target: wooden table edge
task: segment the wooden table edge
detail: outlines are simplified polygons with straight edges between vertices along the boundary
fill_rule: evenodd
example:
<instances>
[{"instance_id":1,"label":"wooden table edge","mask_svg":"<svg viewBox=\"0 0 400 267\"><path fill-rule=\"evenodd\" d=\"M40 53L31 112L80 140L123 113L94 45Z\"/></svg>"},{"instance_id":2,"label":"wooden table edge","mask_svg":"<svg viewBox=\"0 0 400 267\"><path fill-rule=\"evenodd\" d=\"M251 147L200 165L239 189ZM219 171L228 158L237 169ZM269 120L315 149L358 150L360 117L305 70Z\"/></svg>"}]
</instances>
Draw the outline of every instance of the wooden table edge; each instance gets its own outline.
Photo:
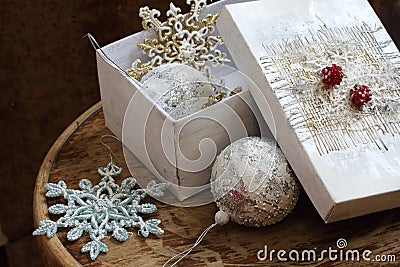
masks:
<instances>
[{"instance_id":1,"label":"wooden table edge","mask_svg":"<svg viewBox=\"0 0 400 267\"><path fill-rule=\"evenodd\" d=\"M53 164L58 156L60 150L71 136L84 122L95 114L101 107L101 102L98 102L83 113L67 127L54 143L44 159L38 173L35 184L33 199L33 216L35 228L39 227L39 222L42 220L49 220L48 208L45 195L46 191L45 186L49 179ZM45 264L52 264L47 266L82 266L67 250L56 235L49 239L44 234L36 237Z\"/></svg>"}]
</instances>

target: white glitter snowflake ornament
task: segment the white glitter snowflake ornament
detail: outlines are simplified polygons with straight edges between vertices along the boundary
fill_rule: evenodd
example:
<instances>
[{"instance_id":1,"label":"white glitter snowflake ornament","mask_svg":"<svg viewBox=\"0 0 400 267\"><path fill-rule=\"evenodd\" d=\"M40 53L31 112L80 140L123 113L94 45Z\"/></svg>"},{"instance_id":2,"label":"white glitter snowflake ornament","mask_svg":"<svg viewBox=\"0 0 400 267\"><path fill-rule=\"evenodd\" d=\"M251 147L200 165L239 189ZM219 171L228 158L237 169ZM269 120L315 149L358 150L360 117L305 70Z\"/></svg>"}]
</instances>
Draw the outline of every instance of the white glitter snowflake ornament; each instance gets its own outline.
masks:
<instances>
[{"instance_id":1,"label":"white glitter snowflake ornament","mask_svg":"<svg viewBox=\"0 0 400 267\"><path fill-rule=\"evenodd\" d=\"M81 252L85 253L89 252L91 260L95 260L101 252L106 253L108 249L107 245L100 241L110 232L117 241L125 241L129 237L126 228L134 227L139 229L138 233L144 237L148 237L150 233L157 235L163 234L163 230L158 226L161 221L157 219L152 219L145 221L137 213L148 214L154 213L157 209L155 205L149 203L139 204L146 194L155 197L160 197L164 195L163 191L168 185L164 183L158 184L154 181L149 182L146 189L133 189L137 181L132 177L126 178L120 186L116 184L113 178L121 173L122 169L111 162L105 167L99 167L98 172L102 177L99 184L94 187L88 179L83 179L78 183L81 190L67 189L66 182L50 183L46 183L47 197L58 197L62 196L67 200L68 204L56 204L49 207L48 211L52 214L65 214L55 222L50 220L44 220L40 222L40 227L33 232L33 235L41 235L46 234L48 238L54 236L59 228L72 228L67 234L67 239L71 241L79 239L84 232L88 233L92 241L89 242L82 247Z\"/></svg>"},{"instance_id":2,"label":"white glitter snowflake ornament","mask_svg":"<svg viewBox=\"0 0 400 267\"><path fill-rule=\"evenodd\" d=\"M166 14L168 18L165 22L161 22L158 18L161 14L158 10L147 7L140 8L139 15L142 19L143 28L146 30L152 28L157 34L157 39L146 39L138 45L142 50L146 54L150 57L150 61L143 63L138 59L134 61L131 68L127 70L128 74L140 81L142 76L152 69L163 64L176 62L187 64L199 70L203 70L207 61L208 62L219 64L230 61L226 58L226 54L221 52L218 48L223 42L222 37L211 35L214 31L218 13L212 15L208 15L204 18L200 18L201 10L207 6L207 0L187 0L186 3L192 5L189 14L181 14L181 9L177 7L172 3Z\"/></svg>"}]
</instances>

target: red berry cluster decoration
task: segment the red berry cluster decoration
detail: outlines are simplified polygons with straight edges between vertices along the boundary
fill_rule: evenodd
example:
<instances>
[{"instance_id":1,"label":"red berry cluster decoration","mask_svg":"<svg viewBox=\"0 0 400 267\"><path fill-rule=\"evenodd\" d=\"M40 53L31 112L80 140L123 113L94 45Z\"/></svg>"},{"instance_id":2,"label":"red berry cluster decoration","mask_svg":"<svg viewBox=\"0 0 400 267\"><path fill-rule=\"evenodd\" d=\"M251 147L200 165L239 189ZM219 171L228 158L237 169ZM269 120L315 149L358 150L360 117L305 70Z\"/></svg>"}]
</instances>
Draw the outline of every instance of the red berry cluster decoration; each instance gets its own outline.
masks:
<instances>
[{"instance_id":1,"label":"red berry cluster decoration","mask_svg":"<svg viewBox=\"0 0 400 267\"><path fill-rule=\"evenodd\" d=\"M372 93L369 87L365 85L356 84L352 90L351 88L350 94L350 98L353 104L359 108L370 101L371 101L372 97Z\"/></svg>"},{"instance_id":2,"label":"red berry cluster decoration","mask_svg":"<svg viewBox=\"0 0 400 267\"><path fill-rule=\"evenodd\" d=\"M236 201L241 201L245 199L245 198L238 190L234 189L233 191L232 189L232 194L234 197Z\"/></svg>"},{"instance_id":3,"label":"red berry cluster decoration","mask_svg":"<svg viewBox=\"0 0 400 267\"><path fill-rule=\"evenodd\" d=\"M239 184L238 185L239 188L237 189L233 189L231 192L234 197L235 200L237 201L241 201L245 199L245 197L242 192L246 191L245 190L245 186L243 180L240 180Z\"/></svg>"},{"instance_id":4,"label":"red berry cluster decoration","mask_svg":"<svg viewBox=\"0 0 400 267\"><path fill-rule=\"evenodd\" d=\"M356 84L350 91L350 99L353 104L358 108L364 107L364 105L372 100L372 93L369 87L365 85ZM323 83L331 87L338 85L342 82L344 75L341 67L333 63L331 67L327 66L321 70L321 79Z\"/></svg>"},{"instance_id":5,"label":"red berry cluster decoration","mask_svg":"<svg viewBox=\"0 0 400 267\"><path fill-rule=\"evenodd\" d=\"M332 64L331 68L330 66L329 68L328 66L322 69L321 74L322 82L327 85L332 87L336 85L340 85L344 75L341 67L336 65L337 64Z\"/></svg>"}]
</instances>

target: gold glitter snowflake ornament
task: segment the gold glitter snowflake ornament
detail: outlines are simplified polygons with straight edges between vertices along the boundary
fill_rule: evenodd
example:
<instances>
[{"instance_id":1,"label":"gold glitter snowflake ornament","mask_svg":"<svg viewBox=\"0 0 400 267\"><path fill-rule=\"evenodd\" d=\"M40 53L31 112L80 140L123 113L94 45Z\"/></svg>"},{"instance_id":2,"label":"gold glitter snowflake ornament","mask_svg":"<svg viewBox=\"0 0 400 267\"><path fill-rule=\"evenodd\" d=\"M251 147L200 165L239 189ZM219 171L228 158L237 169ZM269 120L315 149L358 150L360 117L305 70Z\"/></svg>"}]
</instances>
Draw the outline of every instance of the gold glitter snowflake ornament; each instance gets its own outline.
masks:
<instances>
[{"instance_id":1,"label":"gold glitter snowflake ornament","mask_svg":"<svg viewBox=\"0 0 400 267\"><path fill-rule=\"evenodd\" d=\"M218 13L211 15L207 15L206 18L200 18L201 10L207 6L207 0L187 0L186 3L192 5L189 14L181 14L181 9L172 3L166 14L168 18L165 22L161 22L158 18L161 14L158 10L147 7L140 8L139 15L142 19L142 25L145 30L152 29L157 33L157 39L147 39L137 45L142 49L143 53L148 55L150 59L147 63L142 63L140 59L134 61L131 68L127 70L128 74L138 80L145 74L152 69L162 64L176 62L187 64L199 70L203 70L207 62L218 64L222 64L230 61L226 58L226 54L221 52L218 48L223 42L222 37L209 34L214 32Z\"/></svg>"}]
</instances>

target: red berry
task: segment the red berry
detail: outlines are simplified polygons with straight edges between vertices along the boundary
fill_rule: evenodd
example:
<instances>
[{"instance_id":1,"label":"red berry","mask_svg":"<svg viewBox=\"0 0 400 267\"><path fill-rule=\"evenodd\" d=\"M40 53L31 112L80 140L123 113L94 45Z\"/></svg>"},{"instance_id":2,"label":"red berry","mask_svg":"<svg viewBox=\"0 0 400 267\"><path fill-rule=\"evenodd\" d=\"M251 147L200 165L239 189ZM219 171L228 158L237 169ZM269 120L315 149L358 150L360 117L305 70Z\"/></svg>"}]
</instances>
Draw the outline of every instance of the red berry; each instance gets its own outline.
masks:
<instances>
[{"instance_id":1,"label":"red berry","mask_svg":"<svg viewBox=\"0 0 400 267\"><path fill-rule=\"evenodd\" d=\"M240 201L245 199L244 198L243 194L242 194L237 190L235 189L231 191L236 201Z\"/></svg>"},{"instance_id":2,"label":"red berry","mask_svg":"<svg viewBox=\"0 0 400 267\"><path fill-rule=\"evenodd\" d=\"M372 93L369 87L365 85L362 85L356 84L352 90L351 88L350 94L350 98L353 104L358 107L362 107L362 106L372 100Z\"/></svg>"},{"instance_id":3,"label":"red berry","mask_svg":"<svg viewBox=\"0 0 400 267\"><path fill-rule=\"evenodd\" d=\"M343 74L342 69L341 67L336 65L337 64L332 64L332 66L330 67L326 67L322 69L321 74L322 82L327 85L332 87L336 85L340 85L341 82L344 75Z\"/></svg>"},{"instance_id":4,"label":"red berry","mask_svg":"<svg viewBox=\"0 0 400 267\"><path fill-rule=\"evenodd\" d=\"M239 184L238 185L239 188L237 189L233 189L231 192L234 197L235 200L237 201L241 201L245 199L245 197L242 192L246 191L245 190L245 186L243 180L240 180Z\"/></svg>"}]
</instances>

